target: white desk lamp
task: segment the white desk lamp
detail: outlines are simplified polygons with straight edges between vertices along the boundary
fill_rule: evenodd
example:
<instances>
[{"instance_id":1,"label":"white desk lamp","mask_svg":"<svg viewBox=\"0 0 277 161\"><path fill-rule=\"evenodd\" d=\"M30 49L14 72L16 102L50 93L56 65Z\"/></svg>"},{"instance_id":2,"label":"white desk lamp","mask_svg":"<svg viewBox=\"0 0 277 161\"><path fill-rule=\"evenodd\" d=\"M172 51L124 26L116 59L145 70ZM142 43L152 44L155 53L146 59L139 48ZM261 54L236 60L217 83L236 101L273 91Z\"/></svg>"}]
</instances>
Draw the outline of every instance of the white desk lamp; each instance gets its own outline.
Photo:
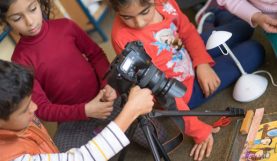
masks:
<instances>
[{"instance_id":1,"label":"white desk lamp","mask_svg":"<svg viewBox=\"0 0 277 161\"><path fill-rule=\"evenodd\" d=\"M227 55L229 54L234 61L238 67L242 75L238 80L235 85L234 89L233 94L234 99L240 102L249 102L256 99L262 95L265 91L267 87L268 83L267 79L264 77L259 75L253 74L247 74L242 67L240 63L233 53L230 49L225 42L232 36L232 33L224 31L213 31L207 42L206 47L207 50L214 49L212 48L218 47L223 55ZM222 49L221 45L225 48L225 53Z\"/></svg>"}]
</instances>

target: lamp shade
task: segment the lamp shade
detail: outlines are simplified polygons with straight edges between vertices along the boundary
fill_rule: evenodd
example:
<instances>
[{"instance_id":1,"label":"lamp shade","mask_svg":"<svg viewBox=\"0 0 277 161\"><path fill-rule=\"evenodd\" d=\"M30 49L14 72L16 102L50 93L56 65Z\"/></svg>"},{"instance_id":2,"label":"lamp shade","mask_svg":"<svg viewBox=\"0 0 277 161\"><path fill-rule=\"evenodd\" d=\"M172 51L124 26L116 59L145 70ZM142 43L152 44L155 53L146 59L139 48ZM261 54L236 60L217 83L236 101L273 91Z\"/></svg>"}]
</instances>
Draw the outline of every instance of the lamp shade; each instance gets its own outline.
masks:
<instances>
[{"instance_id":1,"label":"lamp shade","mask_svg":"<svg viewBox=\"0 0 277 161\"><path fill-rule=\"evenodd\" d=\"M206 49L209 50L221 45L222 44L226 42L232 35L232 33L225 31L213 31L208 40L206 44Z\"/></svg>"}]
</instances>

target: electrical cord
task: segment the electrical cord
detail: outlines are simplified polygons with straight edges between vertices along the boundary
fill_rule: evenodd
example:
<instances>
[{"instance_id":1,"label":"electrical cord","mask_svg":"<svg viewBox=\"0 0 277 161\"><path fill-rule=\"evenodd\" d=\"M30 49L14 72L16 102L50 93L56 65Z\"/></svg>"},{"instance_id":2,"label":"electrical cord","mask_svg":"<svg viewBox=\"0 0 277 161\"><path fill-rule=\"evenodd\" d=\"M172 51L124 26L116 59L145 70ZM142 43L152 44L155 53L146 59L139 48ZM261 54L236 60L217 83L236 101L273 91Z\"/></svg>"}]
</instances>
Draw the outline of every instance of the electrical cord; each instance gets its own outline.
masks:
<instances>
[{"instance_id":1,"label":"electrical cord","mask_svg":"<svg viewBox=\"0 0 277 161\"><path fill-rule=\"evenodd\" d=\"M276 87L277 87L277 85L274 81L272 74L265 70L260 70L255 72L252 74L265 73L266 73L269 77L271 81L273 86Z\"/></svg>"}]
</instances>

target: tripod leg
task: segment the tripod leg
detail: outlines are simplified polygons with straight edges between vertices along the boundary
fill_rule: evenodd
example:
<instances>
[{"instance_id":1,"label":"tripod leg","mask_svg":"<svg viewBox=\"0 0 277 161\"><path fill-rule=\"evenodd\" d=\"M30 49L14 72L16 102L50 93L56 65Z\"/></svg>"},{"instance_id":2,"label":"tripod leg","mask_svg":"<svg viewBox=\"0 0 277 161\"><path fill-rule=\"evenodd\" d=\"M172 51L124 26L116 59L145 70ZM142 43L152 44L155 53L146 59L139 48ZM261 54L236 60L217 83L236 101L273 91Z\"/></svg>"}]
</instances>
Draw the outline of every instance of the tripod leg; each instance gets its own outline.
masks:
<instances>
[{"instance_id":1,"label":"tripod leg","mask_svg":"<svg viewBox=\"0 0 277 161\"><path fill-rule=\"evenodd\" d=\"M156 145L157 145L159 149L158 149L160 153L164 159L166 161L170 161L170 159L167 154L164 148L163 147L163 146L158 139L153 133L152 136L153 140L154 138L155 144Z\"/></svg>"},{"instance_id":2,"label":"tripod leg","mask_svg":"<svg viewBox=\"0 0 277 161\"><path fill-rule=\"evenodd\" d=\"M168 157L166 152L156 136L151 132L149 125L150 123L147 117L145 116L140 116L138 119L140 124L142 128L142 130L145 136L152 153L155 161L161 161L160 154L161 154L165 161L170 161L169 157ZM135 124L131 126L130 130L128 130L127 135L130 139L133 137L134 133L136 130L138 124ZM127 148L124 148L122 152L121 150L118 160L119 161L124 161L127 152Z\"/></svg>"},{"instance_id":3,"label":"tripod leg","mask_svg":"<svg viewBox=\"0 0 277 161\"><path fill-rule=\"evenodd\" d=\"M152 137L151 131L150 130L148 126L149 125L142 124L142 129L149 145L153 155L155 161L160 161L160 158L159 153L155 145L156 145ZM141 119L140 122L142 122Z\"/></svg>"},{"instance_id":4,"label":"tripod leg","mask_svg":"<svg viewBox=\"0 0 277 161\"><path fill-rule=\"evenodd\" d=\"M145 117L147 116L142 116L138 118L143 131L151 150L155 161L160 161L160 154L161 154L165 161L170 161L169 156L168 158L167 154L162 145L159 141L157 137L152 133L149 127L149 123L150 125L148 118Z\"/></svg>"}]
</instances>

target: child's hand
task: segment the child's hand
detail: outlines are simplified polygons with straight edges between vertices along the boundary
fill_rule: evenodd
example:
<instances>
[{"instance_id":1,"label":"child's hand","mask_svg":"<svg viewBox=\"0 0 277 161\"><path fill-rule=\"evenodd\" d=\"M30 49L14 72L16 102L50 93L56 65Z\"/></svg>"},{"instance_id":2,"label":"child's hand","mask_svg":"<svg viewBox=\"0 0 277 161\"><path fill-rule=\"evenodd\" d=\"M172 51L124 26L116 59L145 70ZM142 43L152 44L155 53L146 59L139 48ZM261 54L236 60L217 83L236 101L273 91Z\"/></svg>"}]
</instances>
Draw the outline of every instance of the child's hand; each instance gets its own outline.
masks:
<instances>
[{"instance_id":1,"label":"child's hand","mask_svg":"<svg viewBox=\"0 0 277 161\"><path fill-rule=\"evenodd\" d=\"M122 131L126 131L132 122L140 115L142 115L151 112L152 109L154 104L153 99L153 97L150 90L145 88L146 89L140 89L140 87L138 86L136 86L131 89L129 94L127 103L124 106L122 110L115 120L115 122L119 127Z\"/></svg>"},{"instance_id":2,"label":"child's hand","mask_svg":"<svg viewBox=\"0 0 277 161\"><path fill-rule=\"evenodd\" d=\"M103 90L104 92L104 94L102 98L101 97L101 101L107 102L110 101L114 101L115 100L117 96L116 92L110 85L106 85Z\"/></svg>"},{"instance_id":3,"label":"child's hand","mask_svg":"<svg viewBox=\"0 0 277 161\"><path fill-rule=\"evenodd\" d=\"M202 89L205 96L206 97L210 96L213 92L217 89L221 82L219 78L212 68L211 68L209 64L201 64L197 66L196 70L197 78L201 88Z\"/></svg>"},{"instance_id":4,"label":"child's hand","mask_svg":"<svg viewBox=\"0 0 277 161\"><path fill-rule=\"evenodd\" d=\"M207 157L209 157L211 153L213 146L214 141L212 133L217 133L219 132L220 128L218 127L217 128L213 128L212 131L212 132L208 137L208 138L201 143L199 144L195 144L190 153L190 156L193 156L195 161L196 160L200 161L204 158L204 154Z\"/></svg>"},{"instance_id":5,"label":"child's hand","mask_svg":"<svg viewBox=\"0 0 277 161\"><path fill-rule=\"evenodd\" d=\"M132 115L134 113L135 113L134 116L138 117L137 116L148 113L152 110L154 103L152 94L151 90L150 90L146 88L142 89L138 86L134 86L130 91L126 105L124 107L125 110L129 110L130 113L128 114Z\"/></svg>"},{"instance_id":6,"label":"child's hand","mask_svg":"<svg viewBox=\"0 0 277 161\"><path fill-rule=\"evenodd\" d=\"M106 119L111 113L113 110L113 101L109 101L103 102L102 99L104 96L105 91L101 90L100 91L96 97L85 105L85 112L87 117L102 119Z\"/></svg>"},{"instance_id":7,"label":"child's hand","mask_svg":"<svg viewBox=\"0 0 277 161\"><path fill-rule=\"evenodd\" d=\"M252 22L254 25L258 25L263 28L266 32L271 33L277 33L277 19L275 19L265 14L259 12L255 13L252 17Z\"/></svg>"}]
</instances>

